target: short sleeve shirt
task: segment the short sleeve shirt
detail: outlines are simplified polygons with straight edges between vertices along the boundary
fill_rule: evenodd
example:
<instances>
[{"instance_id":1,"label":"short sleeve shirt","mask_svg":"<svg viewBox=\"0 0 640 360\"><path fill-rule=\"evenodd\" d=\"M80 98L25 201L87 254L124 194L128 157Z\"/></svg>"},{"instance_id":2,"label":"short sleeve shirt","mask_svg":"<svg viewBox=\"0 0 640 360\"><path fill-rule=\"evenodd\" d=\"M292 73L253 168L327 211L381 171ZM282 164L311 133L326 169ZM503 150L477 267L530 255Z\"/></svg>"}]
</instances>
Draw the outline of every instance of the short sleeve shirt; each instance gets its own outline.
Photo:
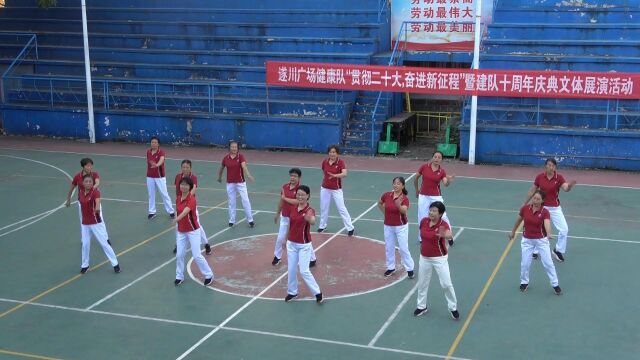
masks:
<instances>
[{"instance_id":1,"label":"short sleeve shirt","mask_svg":"<svg viewBox=\"0 0 640 360\"><path fill-rule=\"evenodd\" d=\"M293 206L290 211L289 216L290 221L288 239L289 241L301 244L309 243L312 241L311 236L310 230L311 226L304 217L307 214L315 216L315 210L308 205L304 208L299 210L297 206Z\"/></svg>"},{"instance_id":2,"label":"short sleeve shirt","mask_svg":"<svg viewBox=\"0 0 640 360\"><path fill-rule=\"evenodd\" d=\"M178 232L190 232L196 230L200 228L197 215L195 210L197 205L196 199L193 195L188 195L184 200L181 198L177 198L176 203L176 209L178 215L182 213L187 206L190 210L189 213L184 217L178 221Z\"/></svg>"},{"instance_id":3,"label":"short sleeve shirt","mask_svg":"<svg viewBox=\"0 0 640 360\"><path fill-rule=\"evenodd\" d=\"M341 158L337 158L335 162L332 164L329 163L329 159L328 158L322 161L322 170L324 175L322 183L322 187L326 189L335 190L342 189L341 178L330 177L328 174L330 173L335 174L340 174L344 168L346 170L346 164Z\"/></svg>"},{"instance_id":4,"label":"short sleeve shirt","mask_svg":"<svg viewBox=\"0 0 640 360\"><path fill-rule=\"evenodd\" d=\"M550 219L550 213L546 208L542 207L536 211L533 210L533 205L528 204L523 206L520 210L519 215L523 218L524 222L524 229L523 236L528 239L541 239L547 236L546 230L544 226L544 219Z\"/></svg>"},{"instance_id":5,"label":"short sleeve shirt","mask_svg":"<svg viewBox=\"0 0 640 360\"><path fill-rule=\"evenodd\" d=\"M160 167L152 167L151 162L158 163L162 157L166 158L166 154L163 150L159 148L155 153L156 154L152 153L151 149L148 150L146 155L147 159L147 177L154 178L165 178L165 166L164 162Z\"/></svg>"},{"instance_id":6,"label":"short sleeve shirt","mask_svg":"<svg viewBox=\"0 0 640 360\"><path fill-rule=\"evenodd\" d=\"M399 226L407 224L408 220L406 214L402 214L399 210L395 203L394 192L387 192L382 195L380 200L384 206L384 225L391 226ZM409 198L405 195L400 195L403 197L401 205L409 207Z\"/></svg>"},{"instance_id":7,"label":"short sleeve shirt","mask_svg":"<svg viewBox=\"0 0 640 360\"><path fill-rule=\"evenodd\" d=\"M281 194L283 194L286 198L291 199L296 199L296 196L299 185L294 186L296 187L290 188L290 183L285 183L282 187ZM281 200L282 202L282 208L281 212L282 216L287 217L289 217L290 211L297 205L292 205L286 202Z\"/></svg>"},{"instance_id":8,"label":"short sleeve shirt","mask_svg":"<svg viewBox=\"0 0 640 360\"><path fill-rule=\"evenodd\" d=\"M448 223L441 218L439 222L432 226L430 224L430 219L426 217L421 220L419 228L421 241L421 255L427 257L438 257L447 255L448 251L446 246L444 237L440 237L439 234L442 231L450 230L450 227Z\"/></svg>"},{"instance_id":9,"label":"short sleeve shirt","mask_svg":"<svg viewBox=\"0 0 640 360\"><path fill-rule=\"evenodd\" d=\"M551 179L548 178L545 172L543 172L536 177L534 181L534 185L540 189L545 193L544 206L555 207L560 206L559 195L559 191L563 184L566 182L563 176L555 172Z\"/></svg>"},{"instance_id":10,"label":"short sleeve shirt","mask_svg":"<svg viewBox=\"0 0 640 360\"><path fill-rule=\"evenodd\" d=\"M83 178L86 174L85 175L83 171L81 171L75 175L72 180L72 185L76 186L77 187L78 195L79 196L82 189L82 186ZM98 172L94 171L90 173L94 181L95 184L95 180L100 178Z\"/></svg>"},{"instance_id":11,"label":"short sleeve shirt","mask_svg":"<svg viewBox=\"0 0 640 360\"><path fill-rule=\"evenodd\" d=\"M101 215L99 211L97 212L95 211L96 199L100 199L101 195L98 189L93 189L86 193L84 189L79 191L79 200L81 209L82 219L82 225L92 225L97 224L102 222Z\"/></svg>"},{"instance_id":12,"label":"short sleeve shirt","mask_svg":"<svg viewBox=\"0 0 640 360\"><path fill-rule=\"evenodd\" d=\"M227 183L241 183L245 182L244 174L241 164L246 161L245 157L242 154L238 153L235 157L231 158L231 154L227 154L223 159L221 165L227 169L226 173L227 179Z\"/></svg>"},{"instance_id":13,"label":"short sleeve shirt","mask_svg":"<svg viewBox=\"0 0 640 360\"><path fill-rule=\"evenodd\" d=\"M418 173L422 175L422 183L421 188L419 194L427 196L441 196L440 182L446 177L446 171L441 166L434 172L431 166L431 163L426 163L419 168Z\"/></svg>"}]
</instances>

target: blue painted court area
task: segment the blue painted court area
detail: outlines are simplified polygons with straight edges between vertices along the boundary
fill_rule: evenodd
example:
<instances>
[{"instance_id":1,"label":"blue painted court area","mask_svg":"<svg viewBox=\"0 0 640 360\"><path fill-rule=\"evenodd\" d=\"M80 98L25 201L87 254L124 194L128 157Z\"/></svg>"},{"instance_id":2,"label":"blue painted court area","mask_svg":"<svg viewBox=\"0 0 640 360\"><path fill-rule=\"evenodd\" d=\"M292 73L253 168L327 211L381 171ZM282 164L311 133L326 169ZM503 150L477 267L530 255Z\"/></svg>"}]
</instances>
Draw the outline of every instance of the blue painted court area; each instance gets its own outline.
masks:
<instances>
[{"instance_id":1,"label":"blue painted court area","mask_svg":"<svg viewBox=\"0 0 640 360\"><path fill-rule=\"evenodd\" d=\"M428 301L429 311L425 316L414 318L416 282L398 270L389 286L367 293L337 298L329 292L325 304L302 300L288 303L259 296L239 296L212 290L189 278L180 287L175 287L174 229L164 213L151 221L146 220L147 200L142 158L126 155L96 155L67 152L0 149L0 153L0 196L7 200L0 203L0 261L3 265L0 280L0 359L79 359L277 359L295 357L322 359L416 359L420 358L483 359L551 358L556 359L634 359L639 352L640 316L634 311L638 294L634 269L640 250L639 189L581 185L560 196L570 229L566 263L555 263L564 295L555 296L539 261L532 263L530 289L524 294L518 290L520 261L519 240L511 244L506 239L530 182L503 179L459 178L443 191L457 243L450 251L449 261L461 319L452 321L436 278L432 280ZM207 258L214 271L223 260L215 245L238 239L248 239L278 232L273 222L280 185L287 180L286 153L278 153L271 164L249 165L257 181L248 185L257 227L251 229L243 222L232 228L227 227L226 188L215 181L218 161L193 161L201 183L198 196L200 216L215 252ZM90 155L102 178L103 209L109 234L123 271L115 275L96 242L92 244L90 272L80 276L80 239L77 209L62 207L71 176L79 170L79 158ZM410 176L415 169L409 167L404 174L351 170L344 182L345 200L356 228L356 236L383 242L382 214L373 206L382 193L391 189L391 179L398 175ZM321 287L352 274L330 268L331 259L349 250L348 237L336 235L318 250L318 281ZM316 167L303 167L303 182L312 186L311 203L317 210L321 171ZM410 209L410 251L417 263L418 254L415 200ZM270 257L249 257L256 271L274 271ZM383 250L369 259L380 278L385 269ZM327 232L345 233L333 207ZM278 283L264 285L283 298L287 290ZM168 159L167 174L178 173L179 159ZM286 273L286 266L276 269L273 281ZM239 287L248 283L240 277L233 279Z\"/></svg>"}]
</instances>

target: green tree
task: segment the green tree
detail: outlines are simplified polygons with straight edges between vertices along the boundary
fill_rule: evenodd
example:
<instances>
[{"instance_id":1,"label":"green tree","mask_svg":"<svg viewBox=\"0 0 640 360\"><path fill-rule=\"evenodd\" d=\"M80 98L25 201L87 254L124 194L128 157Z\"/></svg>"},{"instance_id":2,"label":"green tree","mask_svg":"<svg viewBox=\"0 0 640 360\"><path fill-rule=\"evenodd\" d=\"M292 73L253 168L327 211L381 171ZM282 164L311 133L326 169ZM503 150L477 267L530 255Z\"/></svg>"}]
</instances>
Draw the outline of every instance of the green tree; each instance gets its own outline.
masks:
<instances>
[{"instance_id":1,"label":"green tree","mask_svg":"<svg viewBox=\"0 0 640 360\"><path fill-rule=\"evenodd\" d=\"M38 6L42 8L44 8L55 7L57 4L57 0L38 0Z\"/></svg>"}]
</instances>

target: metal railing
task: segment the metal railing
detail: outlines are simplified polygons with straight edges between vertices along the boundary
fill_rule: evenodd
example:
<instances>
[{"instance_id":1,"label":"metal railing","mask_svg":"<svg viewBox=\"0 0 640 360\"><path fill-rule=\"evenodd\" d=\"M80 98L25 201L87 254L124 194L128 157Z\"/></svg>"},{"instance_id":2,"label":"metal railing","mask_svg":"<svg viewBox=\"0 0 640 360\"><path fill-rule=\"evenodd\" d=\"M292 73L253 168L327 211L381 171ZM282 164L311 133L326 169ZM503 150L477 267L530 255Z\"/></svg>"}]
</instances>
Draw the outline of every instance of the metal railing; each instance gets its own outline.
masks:
<instances>
[{"instance_id":1,"label":"metal railing","mask_svg":"<svg viewBox=\"0 0 640 360\"><path fill-rule=\"evenodd\" d=\"M378 13L378 22L380 22L382 18L382 14L385 13L387 16L387 22L388 20L388 16L390 12L389 10L390 4L390 0L379 0Z\"/></svg>"},{"instance_id":2,"label":"metal railing","mask_svg":"<svg viewBox=\"0 0 640 360\"><path fill-rule=\"evenodd\" d=\"M37 35L30 33L18 33L2 32L0 34L0 38L15 38L16 42L23 43L22 39L28 39L24 46L9 66L0 77L0 102L5 104L5 78L9 77L22 63L33 51L35 54L35 60L38 60Z\"/></svg>"},{"instance_id":3,"label":"metal railing","mask_svg":"<svg viewBox=\"0 0 640 360\"><path fill-rule=\"evenodd\" d=\"M264 84L233 82L182 82L105 79L93 79L92 84L94 91L93 97L96 107L101 107L105 110L130 110L181 112L216 114L251 114L273 116L302 118L309 117L344 117L348 107L343 90L306 90L268 87ZM87 105L85 79L81 77L52 77L32 75L4 77L5 104L43 106L50 108L79 108ZM311 110L300 109L300 102L315 107Z\"/></svg>"}]
</instances>

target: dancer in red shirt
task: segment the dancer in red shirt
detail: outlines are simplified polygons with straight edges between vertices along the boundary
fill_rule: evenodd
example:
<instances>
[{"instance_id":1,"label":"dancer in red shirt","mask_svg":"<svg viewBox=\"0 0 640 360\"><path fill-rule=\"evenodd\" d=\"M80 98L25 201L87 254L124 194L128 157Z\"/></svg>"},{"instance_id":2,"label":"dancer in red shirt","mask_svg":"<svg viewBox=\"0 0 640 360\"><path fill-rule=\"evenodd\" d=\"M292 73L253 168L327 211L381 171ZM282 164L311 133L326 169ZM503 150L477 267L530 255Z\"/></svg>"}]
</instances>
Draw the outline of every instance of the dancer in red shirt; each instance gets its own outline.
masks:
<instances>
[{"instance_id":1,"label":"dancer in red shirt","mask_svg":"<svg viewBox=\"0 0 640 360\"><path fill-rule=\"evenodd\" d=\"M173 208L172 203L167 191L165 169L166 154L159 146L159 139L156 137L152 137L150 141L150 149L146 152L147 166L147 185L149 200L148 219L150 220L156 217L156 205L155 201L156 189L160 192L165 209L172 219L176 216Z\"/></svg>"},{"instance_id":2,"label":"dancer in red shirt","mask_svg":"<svg viewBox=\"0 0 640 360\"><path fill-rule=\"evenodd\" d=\"M104 223L101 218L100 194L99 190L95 188L94 180L91 174L85 174L82 179L82 189L79 193L79 200L82 218L81 222L82 248L82 253L81 274L85 274L89 268L90 242L92 234L96 238L110 262L115 272L119 273L121 270L115 253L108 241L106 228Z\"/></svg>"},{"instance_id":3,"label":"dancer in red shirt","mask_svg":"<svg viewBox=\"0 0 640 360\"><path fill-rule=\"evenodd\" d=\"M346 165L342 159L338 157L339 153L339 149L338 145L330 145L327 150L328 156L322 163L322 170L324 175L321 187L320 198L320 223L317 231L322 232L326 229L328 221L331 200L332 198L349 236L354 235L354 227L349 213L344 203L342 187L342 179L348 175Z\"/></svg>"},{"instance_id":4,"label":"dancer in red shirt","mask_svg":"<svg viewBox=\"0 0 640 360\"><path fill-rule=\"evenodd\" d=\"M180 186L181 180L186 177L190 178L194 184L193 188L190 192L191 195L195 197L198 186L198 178L192 171L192 161L186 159L181 162L181 172L176 175L174 181L176 192L176 201L182 196L182 192ZM201 242L204 247L207 255L211 255L211 248L208 242L207 236L205 231L202 225L200 226ZM198 209L196 207L195 212L199 219ZM177 247L174 247L173 253L175 254L177 250Z\"/></svg>"},{"instance_id":5,"label":"dancer in red shirt","mask_svg":"<svg viewBox=\"0 0 640 360\"><path fill-rule=\"evenodd\" d=\"M229 153L222 159L220 168L218 174L218 182L222 182L222 175L225 168L227 169L227 188L229 215L229 227L232 227L236 221L236 194L240 195L246 217L250 227L253 228L255 225L252 213L246 185L245 177L253 182L255 180L249 171L246 160L243 154L239 153L238 148L238 143L235 141L231 141L229 147Z\"/></svg>"},{"instance_id":6,"label":"dancer in red shirt","mask_svg":"<svg viewBox=\"0 0 640 360\"><path fill-rule=\"evenodd\" d=\"M324 301L322 292L309 268L309 264L312 252L310 228L316 221L315 211L308 203L310 195L310 190L308 186L300 185L297 192L296 197L299 203L290 209L289 217L290 221L287 245L288 275L288 280L287 295L284 302L289 302L298 296L298 289L297 274L299 269L300 274L304 281L316 298L316 302L320 304Z\"/></svg>"},{"instance_id":7,"label":"dancer in red shirt","mask_svg":"<svg viewBox=\"0 0 640 360\"><path fill-rule=\"evenodd\" d=\"M562 293L559 283L554 264L551 257L549 242L549 237L551 237L550 213L543 205L545 198L545 193L540 190L535 190L531 198L531 204L526 204L521 208L511 233L508 237L510 241L514 239L517 230L524 221L524 229L522 237L521 246L522 251L520 285L520 291L525 292L529 286L529 271L532 260L532 254L536 251L539 253L541 260L554 291L558 296Z\"/></svg>"},{"instance_id":8,"label":"dancer in red shirt","mask_svg":"<svg viewBox=\"0 0 640 360\"><path fill-rule=\"evenodd\" d=\"M207 286L211 284L214 275L206 260L205 260L200 251L200 242L201 234L197 215L195 210L197 206L196 198L190 192L194 186L193 181L188 177L183 177L180 182L181 196L176 199L176 208L178 212L178 216L172 222L177 225L176 238L177 253L176 254L176 277L174 283L176 287L184 281L185 255L187 247L190 246L193 258L204 278L203 284Z\"/></svg>"},{"instance_id":9,"label":"dancer in red shirt","mask_svg":"<svg viewBox=\"0 0 640 360\"><path fill-rule=\"evenodd\" d=\"M407 214L409 206L409 200L405 186L405 179L402 177L397 177L393 179L393 191L384 193L378 203L378 207L384 213L384 232L386 255L386 265L387 269L384 274L385 278L391 275L396 271L395 247L397 241L403 265L407 271L407 274L410 279L414 279L414 262L409 251L408 244L408 221Z\"/></svg>"},{"instance_id":10,"label":"dancer in red shirt","mask_svg":"<svg viewBox=\"0 0 640 360\"><path fill-rule=\"evenodd\" d=\"M457 309L457 301L454 288L452 284L448 262L448 251L445 240L450 241L453 236L448 223L443 218L446 209L444 204L440 201L436 201L430 204L428 216L421 221L419 227L421 242L421 254L419 264L419 269L417 291L417 307L414 312L414 316L421 316L427 312L427 298L432 272L434 268L439 278L440 284L444 291L451 317L455 320L459 320L460 315Z\"/></svg>"}]
</instances>

